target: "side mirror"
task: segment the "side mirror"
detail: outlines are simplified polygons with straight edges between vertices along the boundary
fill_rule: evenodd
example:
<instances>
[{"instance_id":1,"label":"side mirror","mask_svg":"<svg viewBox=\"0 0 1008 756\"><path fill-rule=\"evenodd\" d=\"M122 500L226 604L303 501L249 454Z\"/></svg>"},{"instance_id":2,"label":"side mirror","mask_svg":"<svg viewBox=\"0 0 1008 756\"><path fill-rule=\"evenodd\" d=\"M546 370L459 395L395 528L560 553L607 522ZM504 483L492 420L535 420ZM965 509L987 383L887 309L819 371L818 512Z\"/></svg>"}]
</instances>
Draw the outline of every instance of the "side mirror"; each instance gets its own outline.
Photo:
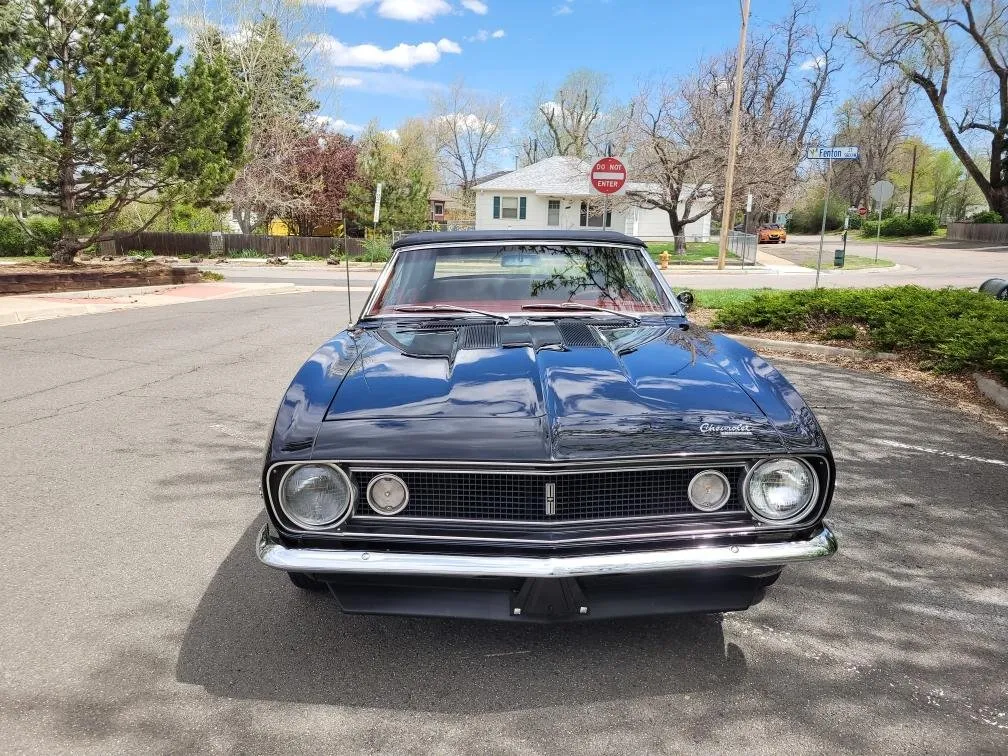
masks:
<instances>
[{"instance_id":1,"label":"side mirror","mask_svg":"<svg viewBox=\"0 0 1008 756\"><path fill-rule=\"evenodd\" d=\"M695 299L694 294L688 289L677 294L677 299L683 309L687 311L691 310Z\"/></svg>"}]
</instances>

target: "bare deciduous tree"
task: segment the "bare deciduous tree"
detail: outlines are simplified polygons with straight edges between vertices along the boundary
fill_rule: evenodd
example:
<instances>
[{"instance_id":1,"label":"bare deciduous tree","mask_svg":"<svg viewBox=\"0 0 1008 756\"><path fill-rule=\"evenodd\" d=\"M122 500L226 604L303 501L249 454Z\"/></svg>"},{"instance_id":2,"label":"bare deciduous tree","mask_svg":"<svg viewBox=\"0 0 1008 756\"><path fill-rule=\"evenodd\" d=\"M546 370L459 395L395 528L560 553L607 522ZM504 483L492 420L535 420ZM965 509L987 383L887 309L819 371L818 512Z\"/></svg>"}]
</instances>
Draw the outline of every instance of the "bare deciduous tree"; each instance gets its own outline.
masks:
<instances>
[{"instance_id":1,"label":"bare deciduous tree","mask_svg":"<svg viewBox=\"0 0 1008 756\"><path fill-rule=\"evenodd\" d=\"M473 183L487 163L493 160L492 151L502 142L505 125L505 113L502 101L486 97L466 89L460 81L444 93L435 95L431 101L431 125L441 169L448 183L455 184L465 196L471 191Z\"/></svg>"},{"instance_id":2,"label":"bare deciduous tree","mask_svg":"<svg viewBox=\"0 0 1008 756\"><path fill-rule=\"evenodd\" d=\"M894 169L899 147L907 135L908 119L908 107L906 94L896 81L883 87L883 94L873 98L852 99L845 102L839 110L836 137L837 144L859 145L859 159L840 162L834 166L833 185L838 196L842 197L852 206L869 205L869 193L872 183L885 177Z\"/></svg>"},{"instance_id":3,"label":"bare deciduous tree","mask_svg":"<svg viewBox=\"0 0 1008 756\"><path fill-rule=\"evenodd\" d=\"M980 189L991 209L1008 217L1008 6L1001 0L883 0L865 7L861 24L848 29L847 34L864 56L883 72L895 72L923 92L949 145ZM970 151L971 141L988 140L989 149L984 159L979 159Z\"/></svg>"},{"instance_id":4,"label":"bare deciduous tree","mask_svg":"<svg viewBox=\"0 0 1008 756\"><path fill-rule=\"evenodd\" d=\"M631 110L611 102L609 78L604 74L590 69L578 69L568 74L552 96L538 96L527 126L529 135L521 144L520 149L525 163L529 164L548 157L559 155L584 158L600 154L611 143L616 153L622 152L626 141Z\"/></svg>"}]
</instances>

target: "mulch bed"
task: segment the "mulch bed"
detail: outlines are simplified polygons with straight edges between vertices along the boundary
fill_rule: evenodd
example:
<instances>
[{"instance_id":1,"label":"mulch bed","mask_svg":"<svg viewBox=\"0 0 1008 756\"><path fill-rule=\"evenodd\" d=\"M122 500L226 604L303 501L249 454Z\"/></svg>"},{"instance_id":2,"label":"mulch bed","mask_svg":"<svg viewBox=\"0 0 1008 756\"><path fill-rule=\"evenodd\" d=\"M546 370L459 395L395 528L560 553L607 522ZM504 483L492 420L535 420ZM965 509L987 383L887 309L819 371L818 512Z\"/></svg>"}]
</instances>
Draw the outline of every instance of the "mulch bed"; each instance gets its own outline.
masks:
<instances>
[{"instance_id":1,"label":"mulch bed","mask_svg":"<svg viewBox=\"0 0 1008 756\"><path fill-rule=\"evenodd\" d=\"M32 265L0 266L0 294L27 294L129 287L193 283L200 282L200 271L195 267L175 267L158 264L90 265L58 266L46 263Z\"/></svg>"}]
</instances>

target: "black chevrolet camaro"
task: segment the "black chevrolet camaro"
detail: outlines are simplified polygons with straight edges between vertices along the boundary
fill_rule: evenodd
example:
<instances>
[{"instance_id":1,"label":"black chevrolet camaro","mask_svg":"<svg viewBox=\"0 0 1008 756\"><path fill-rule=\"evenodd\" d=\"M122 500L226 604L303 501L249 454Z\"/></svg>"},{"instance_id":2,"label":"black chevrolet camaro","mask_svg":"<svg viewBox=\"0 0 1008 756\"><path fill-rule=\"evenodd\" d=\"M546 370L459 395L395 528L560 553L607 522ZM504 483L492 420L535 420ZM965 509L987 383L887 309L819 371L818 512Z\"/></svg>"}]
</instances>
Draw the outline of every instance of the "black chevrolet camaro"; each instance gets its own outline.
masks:
<instances>
[{"instance_id":1,"label":"black chevrolet camaro","mask_svg":"<svg viewBox=\"0 0 1008 756\"><path fill-rule=\"evenodd\" d=\"M772 366L736 341L693 325L639 239L598 231L420 233L398 240L357 321L318 349L299 370L280 405L268 446L261 482L269 519L257 542L258 559L287 573L298 588L331 591L345 611L540 621L744 609L759 601L787 563L824 558L836 551L836 539L823 521L833 493L835 470L830 448L814 415L790 383Z\"/></svg>"}]
</instances>

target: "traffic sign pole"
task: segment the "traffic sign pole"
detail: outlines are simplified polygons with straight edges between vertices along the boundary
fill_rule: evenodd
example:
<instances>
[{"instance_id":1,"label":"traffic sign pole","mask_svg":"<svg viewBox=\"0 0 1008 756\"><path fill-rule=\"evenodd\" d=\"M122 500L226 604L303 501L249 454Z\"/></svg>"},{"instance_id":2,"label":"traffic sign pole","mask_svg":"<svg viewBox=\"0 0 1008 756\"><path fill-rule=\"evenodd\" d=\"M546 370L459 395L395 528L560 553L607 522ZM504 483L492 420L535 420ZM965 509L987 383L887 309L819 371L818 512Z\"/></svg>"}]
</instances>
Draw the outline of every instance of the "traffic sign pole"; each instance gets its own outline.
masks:
<instances>
[{"instance_id":1,"label":"traffic sign pole","mask_svg":"<svg viewBox=\"0 0 1008 756\"><path fill-rule=\"evenodd\" d=\"M832 157L828 157L828 162L823 214L821 227L820 240L816 272L815 289L818 289L820 277L824 241L825 229L830 192Z\"/></svg>"}]
</instances>

